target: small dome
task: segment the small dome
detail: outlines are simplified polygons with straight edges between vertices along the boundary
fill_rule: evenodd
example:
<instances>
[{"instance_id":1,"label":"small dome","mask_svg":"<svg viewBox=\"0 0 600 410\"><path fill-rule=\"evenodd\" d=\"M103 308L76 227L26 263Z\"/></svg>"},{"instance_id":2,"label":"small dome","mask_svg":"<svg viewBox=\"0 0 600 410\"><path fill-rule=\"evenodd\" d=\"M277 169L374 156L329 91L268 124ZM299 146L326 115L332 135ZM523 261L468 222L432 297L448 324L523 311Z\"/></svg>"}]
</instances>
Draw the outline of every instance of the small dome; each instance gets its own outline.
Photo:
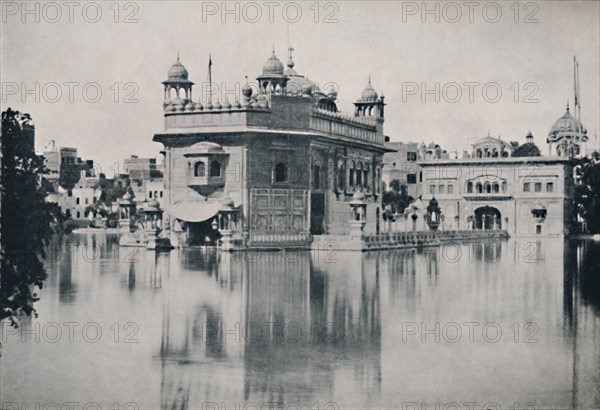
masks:
<instances>
[{"instance_id":1,"label":"small dome","mask_svg":"<svg viewBox=\"0 0 600 410\"><path fill-rule=\"evenodd\" d=\"M327 96L330 100L335 102L337 100L338 94L336 90L335 91L335 87L331 86L328 91L327 94Z\"/></svg>"},{"instance_id":2,"label":"small dome","mask_svg":"<svg viewBox=\"0 0 600 410\"><path fill-rule=\"evenodd\" d=\"M378 99L378 95L374 88L372 87L370 77L369 80L368 84L361 94L361 100L364 101L375 101Z\"/></svg>"},{"instance_id":3,"label":"small dome","mask_svg":"<svg viewBox=\"0 0 600 410\"><path fill-rule=\"evenodd\" d=\"M238 109L241 108L241 105L239 101L237 99L232 105L232 106L234 109Z\"/></svg>"},{"instance_id":4,"label":"small dome","mask_svg":"<svg viewBox=\"0 0 600 410\"><path fill-rule=\"evenodd\" d=\"M246 83L242 89L242 93L245 97L250 98L252 95L253 91L251 87Z\"/></svg>"},{"instance_id":5,"label":"small dome","mask_svg":"<svg viewBox=\"0 0 600 410\"><path fill-rule=\"evenodd\" d=\"M433 198L429 201L429 206L432 207L434 207L438 205L438 202L436 198L435 197L431 197Z\"/></svg>"},{"instance_id":6,"label":"small dome","mask_svg":"<svg viewBox=\"0 0 600 410\"><path fill-rule=\"evenodd\" d=\"M289 79L286 85L288 92L295 94L301 93L304 94L311 94L314 92L318 92L320 91L317 85L308 78L297 74L289 75Z\"/></svg>"},{"instance_id":7,"label":"small dome","mask_svg":"<svg viewBox=\"0 0 600 410\"><path fill-rule=\"evenodd\" d=\"M284 66L281 62L276 56L274 49L272 54L263 66L263 75L283 75L284 71Z\"/></svg>"},{"instance_id":8,"label":"small dome","mask_svg":"<svg viewBox=\"0 0 600 410\"><path fill-rule=\"evenodd\" d=\"M311 95L313 92L313 86L309 84L305 84L301 89L302 94L307 95Z\"/></svg>"},{"instance_id":9,"label":"small dome","mask_svg":"<svg viewBox=\"0 0 600 410\"><path fill-rule=\"evenodd\" d=\"M199 111L203 109L202 103L198 102L194 104L194 110L195 110Z\"/></svg>"},{"instance_id":10,"label":"small dome","mask_svg":"<svg viewBox=\"0 0 600 410\"><path fill-rule=\"evenodd\" d=\"M220 110L222 107L221 103L218 101L217 101L214 106L215 111L216 110Z\"/></svg>"},{"instance_id":11,"label":"small dome","mask_svg":"<svg viewBox=\"0 0 600 410\"><path fill-rule=\"evenodd\" d=\"M579 120L570 114L569 106L567 104L567 109L565 114L557 120L551 128L548 135L548 142L554 142L560 139L558 134L565 133L571 133L575 134L578 133L583 134L585 139L587 140L587 130Z\"/></svg>"},{"instance_id":12,"label":"small dome","mask_svg":"<svg viewBox=\"0 0 600 410\"><path fill-rule=\"evenodd\" d=\"M188 81L188 77L189 75L187 69L180 63L179 56L177 60L169 70L168 73L168 81L174 82L181 81Z\"/></svg>"},{"instance_id":13,"label":"small dome","mask_svg":"<svg viewBox=\"0 0 600 410\"><path fill-rule=\"evenodd\" d=\"M231 109L231 104L227 101L226 100L223 104L223 109L227 110Z\"/></svg>"}]
</instances>

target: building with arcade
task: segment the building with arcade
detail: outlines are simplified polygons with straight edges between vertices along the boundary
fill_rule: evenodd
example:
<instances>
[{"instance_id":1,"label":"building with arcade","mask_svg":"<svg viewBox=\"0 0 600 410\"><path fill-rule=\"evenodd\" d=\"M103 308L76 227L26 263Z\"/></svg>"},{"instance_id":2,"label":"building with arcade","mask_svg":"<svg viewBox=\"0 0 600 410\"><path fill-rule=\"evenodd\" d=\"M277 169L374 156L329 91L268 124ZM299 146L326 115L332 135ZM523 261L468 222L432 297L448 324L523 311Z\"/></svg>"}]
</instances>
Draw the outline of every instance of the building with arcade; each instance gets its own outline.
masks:
<instances>
[{"instance_id":1,"label":"building with arcade","mask_svg":"<svg viewBox=\"0 0 600 410\"><path fill-rule=\"evenodd\" d=\"M587 132L579 120L571 115L567 106L566 113L556 121L550 129L547 140L550 156L516 156L517 151L531 152L527 150L516 149L504 140L487 136L473 144L472 154L455 159L424 160L419 162L422 174L421 190L424 202L436 197L443 213L442 229L472 229L477 230L504 229L512 236L567 236L576 227L574 204L575 178L574 173L575 161L583 155ZM526 138L526 143L521 146L526 148L535 147L532 136L530 132Z\"/></svg>"}]
</instances>

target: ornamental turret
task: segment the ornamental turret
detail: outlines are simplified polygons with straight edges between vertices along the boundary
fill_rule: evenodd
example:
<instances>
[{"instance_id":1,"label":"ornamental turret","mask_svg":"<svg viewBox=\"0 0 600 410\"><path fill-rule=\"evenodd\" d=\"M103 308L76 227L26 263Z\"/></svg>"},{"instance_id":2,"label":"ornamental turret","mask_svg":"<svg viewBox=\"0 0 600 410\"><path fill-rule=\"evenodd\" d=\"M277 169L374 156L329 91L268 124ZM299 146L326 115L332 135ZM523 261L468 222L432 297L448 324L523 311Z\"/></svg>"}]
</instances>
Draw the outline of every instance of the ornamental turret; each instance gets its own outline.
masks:
<instances>
[{"instance_id":1,"label":"ornamental turret","mask_svg":"<svg viewBox=\"0 0 600 410\"><path fill-rule=\"evenodd\" d=\"M284 73L284 66L275 54L274 47L272 53L272 54L263 66L261 75L257 79L259 86L259 90L260 94L270 94L274 93L279 94L285 94L288 78Z\"/></svg>"},{"instance_id":2,"label":"ornamental turret","mask_svg":"<svg viewBox=\"0 0 600 410\"><path fill-rule=\"evenodd\" d=\"M194 83L188 79L188 70L181 64L178 53L176 62L173 65L169 70L167 80L163 81L164 89L164 106L171 104L180 104L184 106L192 100L192 87Z\"/></svg>"},{"instance_id":3,"label":"ornamental turret","mask_svg":"<svg viewBox=\"0 0 600 410\"><path fill-rule=\"evenodd\" d=\"M571 115L568 102L565 114L554 123L548 134L547 142L549 146L550 155L556 155L560 157L580 157L583 153L583 145L588 139L587 134L587 130L578 119Z\"/></svg>"},{"instance_id":4,"label":"ornamental turret","mask_svg":"<svg viewBox=\"0 0 600 410\"><path fill-rule=\"evenodd\" d=\"M371 84L371 79L369 75L368 84L363 91L359 100L354 103L355 107L355 116L360 117L371 118L383 122L384 120L384 108L385 104L383 95L380 97Z\"/></svg>"}]
</instances>

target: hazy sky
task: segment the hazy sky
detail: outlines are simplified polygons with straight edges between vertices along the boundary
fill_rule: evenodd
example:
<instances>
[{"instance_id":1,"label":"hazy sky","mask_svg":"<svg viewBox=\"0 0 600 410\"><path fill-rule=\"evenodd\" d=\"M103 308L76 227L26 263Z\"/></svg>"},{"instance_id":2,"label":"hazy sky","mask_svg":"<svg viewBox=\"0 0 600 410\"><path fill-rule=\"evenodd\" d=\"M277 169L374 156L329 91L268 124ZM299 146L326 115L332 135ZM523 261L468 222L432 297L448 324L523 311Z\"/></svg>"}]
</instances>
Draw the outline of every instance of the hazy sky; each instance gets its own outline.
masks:
<instances>
[{"instance_id":1,"label":"hazy sky","mask_svg":"<svg viewBox=\"0 0 600 410\"><path fill-rule=\"evenodd\" d=\"M545 154L548 128L564 113L567 100L573 104L573 54L579 59L582 118L592 145L600 123L600 2L430 2L425 6L435 12L423 15L423 2L284 2L228 3L231 14L223 14L223 3L197 1L86 2L26 3L32 13L26 14L21 2L2 2L1 64L2 106L31 113L36 123L36 147L41 150L45 142L54 138L58 145L78 147L81 158L95 159L109 176L109 165L131 154L156 157L162 145L151 142L154 133L163 130L163 84L179 48L182 61L196 84L207 80L208 54L212 54L214 80L232 89L247 76L256 79L273 46L284 64L287 59L288 34L294 49L295 70L320 84L335 82L339 88L339 107L350 112L371 74L373 87L386 95L385 134L398 141L435 141L447 149L461 149L490 132L492 136L523 142L529 128ZM97 88L103 93L95 103ZM201 94L196 86L194 100ZM433 93L422 94L424 87ZM137 22L125 23L126 17ZM23 95L23 88L33 92Z\"/></svg>"}]
</instances>

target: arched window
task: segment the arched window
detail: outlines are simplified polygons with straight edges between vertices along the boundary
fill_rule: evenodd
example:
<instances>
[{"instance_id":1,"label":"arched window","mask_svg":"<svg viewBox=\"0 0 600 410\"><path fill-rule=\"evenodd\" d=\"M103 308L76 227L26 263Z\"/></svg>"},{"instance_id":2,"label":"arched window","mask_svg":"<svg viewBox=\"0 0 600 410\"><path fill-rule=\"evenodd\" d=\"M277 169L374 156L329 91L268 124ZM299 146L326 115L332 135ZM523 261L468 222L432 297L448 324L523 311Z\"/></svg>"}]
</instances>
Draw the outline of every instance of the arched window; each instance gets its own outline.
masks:
<instances>
[{"instance_id":1,"label":"arched window","mask_svg":"<svg viewBox=\"0 0 600 410\"><path fill-rule=\"evenodd\" d=\"M491 186L489 182L485 182L484 185L484 192L487 193L491 193Z\"/></svg>"},{"instance_id":2,"label":"arched window","mask_svg":"<svg viewBox=\"0 0 600 410\"><path fill-rule=\"evenodd\" d=\"M499 193L500 189L500 187L498 183L494 183L493 186L493 192L495 193Z\"/></svg>"},{"instance_id":3,"label":"arched window","mask_svg":"<svg viewBox=\"0 0 600 410\"><path fill-rule=\"evenodd\" d=\"M478 193L482 193L483 191L483 187L481 183L479 181L476 185L476 192Z\"/></svg>"},{"instance_id":4,"label":"arched window","mask_svg":"<svg viewBox=\"0 0 600 410\"><path fill-rule=\"evenodd\" d=\"M467 193L472 193L473 191L473 185L472 181L468 181L467 184Z\"/></svg>"},{"instance_id":5,"label":"arched window","mask_svg":"<svg viewBox=\"0 0 600 410\"><path fill-rule=\"evenodd\" d=\"M368 188L369 184L369 172L368 165L365 164L363 172L363 184L365 188Z\"/></svg>"},{"instance_id":6,"label":"arched window","mask_svg":"<svg viewBox=\"0 0 600 410\"><path fill-rule=\"evenodd\" d=\"M313 164L313 189L317 190L321 189L320 183L321 181L320 170L320 166L318 163L314 163L316 164Z\"/></svg>"},{"instance_id":7,"label":"arched window","mask_svg":"<svg viewBox=\"0 0 600 410\"><path fill-rule=\"evenodd\" d=\"M163 198L163 191L160 191L160 198Z\"/></svg>"},{"instance_id":8,"label":"arched window","mask_svg":"<svg viewBox=\"0 0 600 410\"><path fill-rule=\"evenodd\" d=\"M286 167L284 163L280 162L275 165L275 172L274 170L275 176L275 182L285 182L287 178L286 171Z\"/></svg>"},{"instance_id":9,"label":"arched window","mask_svg":"<svg viewBox=\"0 0 600 410\"><path fill-rule=\"evenodd\" d=\"M151 191L149 191L149 198L152 198L153 192Z\"/></svg>"},{"instance_id":10,"label":"arched window","mask_svg":"<svg viewBox=\"0 0 600 410\"><path fill-rule=\"evenodd\" d=\"M203 162L196 162L194 166L194 176L197 177L204 177L205 175L205 163Z\"/></svg>"},{"instance_id":11,"label":"arched window","mask_svg":"<svg viewBox=\"0 0 600 410\"><path fill-rule=\"evenodd\" d=\"M354 182L355 178L354 179L355 172L355 168L356 166L354 161L352 161L350 165L349 174L349 186L352 187L354 186Z\"/></svg>"},{"instance_id":12,"label":"arched window","mask_svg":"<svg viewBox=\"0 0 600 410\"><path fill-rule=\"evenodd\" d=\"M210 177L220 177L221 175L221 164L217 161L212 161L210 164Z\"/></svg>"},{"instance_id":13,"label":"arched window","mask_svg":"<svg viewBox=\"0 0 600 410\"><path fill-rule=\"evenodd\" d=\"M359 161L357 165L356 174L356 184L358 187L362 186L362 162Z\"/></svg>"},{"instance_id":14,"label":"arched window","mask_svg":"<svg viewBox=\"0 0 600 410\"><path fill-rule=\"evenodd\" d=\"M507 192L507 183L508 182L504 181L502 183L502 191L503 193Z\"/></svg>"},{"instance_id":15,"label":"arched window","mask_svg":"<svg viewBox=\"0 0 600 410\"><path fill-rule=\"evenodd\" d=\"M154 198L158 198L158 191L154 191Z\"/></svg>"}]
</instances>

